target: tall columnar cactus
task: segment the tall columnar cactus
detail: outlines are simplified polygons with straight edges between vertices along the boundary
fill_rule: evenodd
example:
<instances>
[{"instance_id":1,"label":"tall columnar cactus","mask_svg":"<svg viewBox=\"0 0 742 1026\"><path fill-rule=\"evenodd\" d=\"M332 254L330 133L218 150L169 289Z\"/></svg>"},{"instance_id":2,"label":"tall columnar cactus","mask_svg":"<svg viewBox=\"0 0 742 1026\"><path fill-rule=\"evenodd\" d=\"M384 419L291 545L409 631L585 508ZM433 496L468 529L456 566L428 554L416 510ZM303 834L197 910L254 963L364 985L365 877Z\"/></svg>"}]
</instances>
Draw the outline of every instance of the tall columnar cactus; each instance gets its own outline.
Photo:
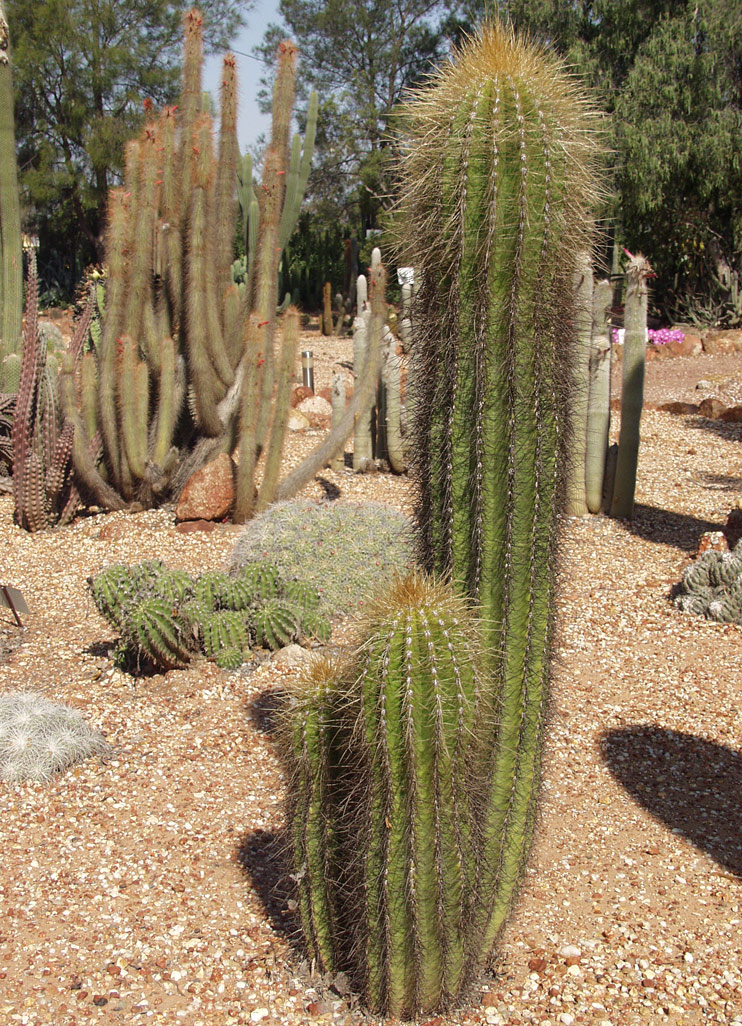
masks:
<instances>
[{"instance_id":1,"label":"tall columnar cactus","mask_svg":"<svg viewBox=\"0 0 742 1026\"><path fill-rule=\"evenodd\" d=\"M483 955L475 929L477 850L475 823L483 778L471 753L488 736L492 721L480 688L475 627L465 602L440 584L415 574L392 585L370 612L356 660L345 666L326 659L310 666L287 718L288 759L293 778L290 828L301 918L310 953L324 970L346 970L373 1010L396 1016L408 1016L452 1003L479 969Z\"/></svg>"},{"instance_id":2,"label":"tall columnar cactus","mask_svg":"<svg viewBox=\"0 0 742 1026\"><path fill-rule=\"evenodd\" d=\"M421 558L426 567L446 574L481 607L484 653L501 720L492 740L487 802L480 823L483 847L492 855L479 868L477 909L483 948L489 949L502 928L522 874L534 821L548 686L556 549L568 454L576 312L574 281L580 253L591 248L599 152L592 128L598 119L575 83L551 55L524 43L500 26L490 24L439 72L431 88L423 89L406 107L400 232L405 262L421 270L413 339L416 389L415 461L420 483Z\"/></svg>"},{"instance_id":3,"label":"tall columnar cactus","mask_svg":"<svg viewBox=\"0 0 742 1026\"><path fill-rule=\"evenodd\" d=\"M610 311L612 300L612 285L607 279L595 283L593 291L592 314L592 330L589 363L589 386L585 467L585 483L586 501L589 512L598 514L602 507L604 484L610 425L611 347Z\"/></svg>"},{"instance_id":4,"label":"tall columnar cactus","mask_svg":"<svg viewBox=\"0 0 742 1026\"><path fill-rule=\"evenodd\" d=\"M47 364L47 342L38 330L38 283L36 269L35 251L30 247L28 255L28 273L26 315L19 385L11 435L13 447L13 492L15 503L15 520L22 527L32 532L68 522L81 504L81 496L74 482L70 464L75 430L74 422L62 415L57 388L57 376ZM91 291L83 314L77 321L67 357L71 366L79 362L92 315L94 299Z\"/></svg>"},{"instance_id":5,"label":"tall columnar cactus","mask_svg":"<svg viewBox=\"0 0 742 1026\"><path fill-rule=\"evenodd\" d=\"M566 482L566 511L569 515L580 516L587 514L585 477L586 473L587 433L590 379L590 358L592 327L593 272L590 252L582 253L576 270L575 337L575 354L574 387L570 415L571 453Z\"/></svg>"},{"instance_id":6,"label":"tall columnar cactus","mask_svg":"<svg viewBox=\"0 0 742 1026\"><path fill-rule=\"evenodd\" d=\"M640 254L635 255L627 254L625 311L624 318L624 347L622 367L621 420L616 468L610 512L611 517L630 518L633 512L640 438L640 423L643 404L645 358L647 334L647 313L648 299L647 280L653 273L649 262Z\"/></svg>"},{"instance_id":7,"label":"tall columnar cactus","mask_svg":"<svg viewBox=\"0 0 742 1026\"><path fill-rule=\"evenodd\" d=\"M9 30L4 5L0 0L0 358L19 351L21 336L23 289L22 243L15 138L13 88L9 43Z\"/></svg>"}]
</instances>

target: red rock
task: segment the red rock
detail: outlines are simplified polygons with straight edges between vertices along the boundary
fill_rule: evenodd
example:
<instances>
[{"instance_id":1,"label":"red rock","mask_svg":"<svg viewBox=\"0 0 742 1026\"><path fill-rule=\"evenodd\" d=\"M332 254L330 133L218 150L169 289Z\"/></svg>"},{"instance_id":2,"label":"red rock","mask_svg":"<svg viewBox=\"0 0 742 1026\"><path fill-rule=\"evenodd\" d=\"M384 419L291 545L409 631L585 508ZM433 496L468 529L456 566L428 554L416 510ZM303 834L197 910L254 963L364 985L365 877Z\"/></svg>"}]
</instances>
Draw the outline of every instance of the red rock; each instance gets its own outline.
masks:
<instances>
[{"instance_id":1,"label":"red rock","mask_svg":"<svg viewBox=\"0 0 742 1026\"><path fill-rule=\"evenodd\" d=\"M98 533L98 539L105 541L116 541L125 537L130 530L130 524L119 519L115 521L105 523Z\"/></svg>"},{"instance_id":2,"label":"red rock","mask_svg":"<svg viewBox=\"0 0 742 1026\"><path fill-rule=\"evenodd\" d=\"M742 330L738 329L733 330L719 331L709 331L705 336L703 340L703 349L707 354L714 355L720 355L731 354L737 352L742 352Z\"/></svg>"},{"instance_id":3,"label":"red rock","mask_svg":"<svg viewBox=\"0 0 742 1026\"><path fill-rule=\"evenodd\" d=\"M699 408L697 404L678 401L672 401L660 404L657 408L660 411L669 413L675 415L689 415L699 413Z\"/></svg>"},{"instance_id":4,"label":"red rock","mask_svg":"<svg viewBox=\"0 0 742 1026\"><path fill-rule=\"evenodd\" d=\"M704 532L700 537L697 549L697 555L701 555L703 552L712 551L724 552L729 550L729 546L724 532L720 530Z\"/></svg>"},{"instance_id":5,"label":"red rock","mask_svg":"<svg viewBox=\"0 0 742 1026\"><path fill-rule=\"evenodd\" d=\"M698 414L703 417L714 420L720 419L722 413L726 410L726 406L719 400L714 397L706 397L700 404L698 410Z\"/></svg>"},{"instance_id":6,"label":"red rock","mask_svg":"<svg viewBox=\"0 0 742 1026\"><path fill-rule=\"evenodd\" d=\"M742 405L737 405L728 408L721 413L718 419L725 422L734 423L742 423Z\"/></svg>"},{"instance_id":7,"label":"red rock","mask_svg":"<svg viewBox=\"0 0 742 1026\"><path fill-rule=\"evenodd\" d=\"M218 526L216 522L201 519L193 521L185 521L176 524L175 529L180 533L186 534L200 532L211 532Z\"/></svg>"},{"instance_id":8,"label":"red rock","mask_svg":"<svg viewBox=\"0 0 742 1026\"><path fill-rule=\"evenodd\" d=\"M332 389L328 387L321 389L316 395L326 400L327 402L332 403Z\"/></svg>"},{"instance_id":9,"label":"red rock","mask_svg":"<svg viewBox=\"0 0 742 1026\"><path fill-rule=\"evenodd\" d=\"M234 465L230 456L226 453L221 453L213 460L191 475L184 488L176 508L176 521L216 520L221 519L230 512L234 499Z\"/></svg>"},{"instance_id":10,"label":"red rock","mask_svg":"<svg viewBox=\"0 0 742 1026\"><path fill-rule=\"evenodd\" d=\"M673 356L682 357L694 357L702 353L703 349L703 345L700 335L693 333L686 333L681 341L671 341L666 343L665 347Z\"/></svg>"},{"instance_id":11,"label":"red rock","mask_svg":"<svg viewBox=\"0 0 742 1026\"><path fill-rule=\"evenodd\" d=\"M304 400L313 396L314 395L314 391L307 386L301 385L294 388L291 399L291 404L292 408L295 408Z\"/></svg>"},{"instance_id":12,"label":"red rock","mask_svg":"<svg viewBox=\"0 0 742 1026\"><path fill-rule=\"evenodd\" d=\"M539 973L544 971L547 965L546 960L542 957L538 957L534 958L531 958L528 963L528 967L530 971Z\"/></svg>"},{"instance_id":13,"label":"red rock","mask_svg":"<svg viewBox=\"0 0 742 1026\"><path fill-rule=\"evenodd\" d=\"M736 508L731 510L724 529L724 533L728 543L729 548L733 549L742 537L742 509Z\"/></svg>"},{"instance_id":14,"label":"red rock","mask_svg":"<svg viewBox=\"0 0 742 1026\"><path fill-rule=\"evenodd\" d=\"M648 342L646 348L646 360L657 359L666 359L671 358L675 355L670 349L670 344L661 344L657 345L651 342Z\"/></svg>"}]
</instances>

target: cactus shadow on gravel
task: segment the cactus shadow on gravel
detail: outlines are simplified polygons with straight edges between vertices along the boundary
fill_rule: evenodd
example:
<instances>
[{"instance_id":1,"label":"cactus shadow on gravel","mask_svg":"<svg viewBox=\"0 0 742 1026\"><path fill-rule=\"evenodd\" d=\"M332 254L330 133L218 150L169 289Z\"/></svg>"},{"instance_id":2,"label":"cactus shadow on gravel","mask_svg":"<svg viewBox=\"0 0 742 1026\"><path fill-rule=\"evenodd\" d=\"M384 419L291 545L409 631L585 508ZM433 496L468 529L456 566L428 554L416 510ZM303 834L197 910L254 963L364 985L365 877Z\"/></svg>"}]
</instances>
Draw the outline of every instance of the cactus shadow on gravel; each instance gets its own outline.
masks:
<instances>
[{"instance_id":1,"label":"cactus shadow on gravel","mask_svg":"<svg viewBox=\"0 0 742 1026\"><path fill-rule=\"evenodd\" d=\"M649 724L632 726L607 732L601 740L601 756L615 778L632 796L648 812L703 851L729 872L742 878L742 808L739 797L742 792L742 753L726 746L695 736Z\"/></svg>"},{"instance_id":2,"label":"cactus shadow on gravel","mask_svg":"<svg viewBox=\"0 0 742 1026\"><path fill-rule=\"evenodd\" d=\"M634 507L633 517L631 521L621 521L629 532L647 541L670 545L689 553L696 553L701 533L722 530L723 525L674 511L638 503Z\"/></svg>"},{"instance_id":3,"label":"cactus shadow on gravel","mask_svg":"<svg viewBox=\"0 0 742 1026\"><path fill-rule=\"evenodd\" d=\"M289 865L285 854L287 842L285 830L275 831L256 829L247 833L241 838L238 851L238 860L262 905L273 929L277 934L296 944L301 935L296 917L289 906L290 894Z\"/></svg>"}]
</instances>

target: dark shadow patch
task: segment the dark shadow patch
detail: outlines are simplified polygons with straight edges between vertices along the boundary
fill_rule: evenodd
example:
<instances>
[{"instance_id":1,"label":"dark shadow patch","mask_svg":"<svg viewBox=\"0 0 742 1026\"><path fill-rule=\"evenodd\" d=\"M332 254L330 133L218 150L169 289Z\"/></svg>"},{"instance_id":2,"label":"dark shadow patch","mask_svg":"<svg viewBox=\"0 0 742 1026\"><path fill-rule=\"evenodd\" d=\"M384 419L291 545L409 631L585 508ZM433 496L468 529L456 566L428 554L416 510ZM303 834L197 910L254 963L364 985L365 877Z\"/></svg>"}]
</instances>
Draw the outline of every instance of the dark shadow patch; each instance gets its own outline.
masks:
<instances>
[{"instance_id":1,"label":"dark shadow patch","mask_svg":"<svg viewBox=\"0 0 742 1026\"><path fill-rule=\"evenodd\" d=\"M316 480L322 488L324 493L324 500L334 501L341 497L341 491L338 486L326 479L317 475Z\"/></svg>"},{"instance_id":2,"label":"dark shadow patch","mask_svg":"<svg viewBox=\"0 0 742 1026\"><path fill-rule=\"evenodd\" d=\"M243 870L247 875L276 933L285 937L295 945L299 945L301 935L292 897L292 888L289 864L286 856L287 844L285 833L257 829L245 835L238 850L238 859Z\"/></svg>"},{"instance_id":3,"label":"dark shadow patch","mask_svg":"<svg viewBox=\"0 0 742 1026\"><path fill-rule=\"evenodd\" d=\"M727 491L737 493L742 492L742 477L738 476L715 474L705 472L701 472L698 477L705 487L711 490Z\"/></svg>"},{"instance_id":4,"label":"dark shadow patch","mask_svg":"<svg viewBox=\"0 0 742 1026\"><path fill-rule=\"evenodd\" d=\"M261 733L275 739L278 733L278 726L281 714L287 700L287 692L281 687L266 690L260 694L247 705L247 712L252 726Z\"/></svg>"},{"instance_id":5,"label":"dark shadow patch","mask_svg":"<svg viewBox=\"0 0 742 1026\"><path fill-rule=\"evenodd\" d=\"M681 834L728 871L742 878L742 753L696 736L650 725L633 726L608 732L601 739L601 754L613 775L641 806L670 828Z\"/></svg>"},{"instance_id":6,"label":"dark shadow patch","mask_svg":"<svg viewBox=\"0 0 742 1026\"><path fill-rule=\"evenodd\" d=\"M701 416L694 416L688 418L686 422L686 426L694 430L707 431L729 441L742 441L742 424L738 423L712 419Z\"/></svg>"},{"instance_id":7,"label":"dark shadow patch","mask_svg":"<svg viewBox=\"0 0 742 1026\"><path fill-rule=\"evenodd\" d=\"M696 553L700 536L707 531L721 531L725 525L673 511L637 503L634 507L632 520L618 520L631 533L645 540L656 543L670 545L690 553Z\"/></svg>"}]
</instances>

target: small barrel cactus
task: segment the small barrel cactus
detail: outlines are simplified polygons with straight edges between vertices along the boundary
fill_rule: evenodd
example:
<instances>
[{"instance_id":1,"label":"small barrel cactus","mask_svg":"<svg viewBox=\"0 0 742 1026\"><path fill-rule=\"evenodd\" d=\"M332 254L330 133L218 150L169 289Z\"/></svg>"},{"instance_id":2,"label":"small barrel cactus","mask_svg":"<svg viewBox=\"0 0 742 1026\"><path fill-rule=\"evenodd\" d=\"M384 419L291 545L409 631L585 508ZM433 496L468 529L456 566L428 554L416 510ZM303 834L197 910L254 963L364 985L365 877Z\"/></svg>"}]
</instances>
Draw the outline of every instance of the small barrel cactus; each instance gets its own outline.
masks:
<instances>
[{"instance_id":1,"label":"small barrel cactus","mask_svg":"<svg viewBox=\"0 0 742 1026\"><path fill-rule=\"evenodd\" d=\"M680 585L676 587L675 605L683 611L715 621L742 624L742 541L739 541L732 552L707 551L685 569Z\"/></svg>"}]
</instances>

